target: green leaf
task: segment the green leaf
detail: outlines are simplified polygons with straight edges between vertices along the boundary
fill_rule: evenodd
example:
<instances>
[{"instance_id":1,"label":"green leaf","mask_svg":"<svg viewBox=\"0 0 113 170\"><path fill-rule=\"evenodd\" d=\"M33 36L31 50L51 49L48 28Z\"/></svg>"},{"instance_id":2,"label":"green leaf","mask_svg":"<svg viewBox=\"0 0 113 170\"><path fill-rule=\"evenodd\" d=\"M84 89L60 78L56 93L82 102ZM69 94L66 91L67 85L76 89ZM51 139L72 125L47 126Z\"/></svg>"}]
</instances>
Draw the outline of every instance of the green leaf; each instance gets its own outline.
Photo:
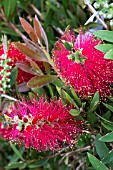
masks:
<instances>
[{"instance_id":1,"label":"green leaf","mask_svg":"<svg viewBox=\"0 0 113 170\"><path fill-rule=\"evenodd\" d=\"M69 42L65 42L64 45L67 50L71 51L72 49L71 44L70 46Z\"/></svg>"},{"instance_id":2,"label":"green leaf","mask_svg":"<svg viewBox=\"0 0 113 170\"><path fill-rule=\"evenodd\" d=\"M21 169L25 169L25 168L27 165L27 163L21 162L18 162L14 163L10 164L10 162L6 167L5 165L5 169L12 169L10 170L17 168Z\"/></svg>"},{"instance_id":3,"label":"green leaf","mask_svg":"<svg viewBox=\"0 0 113 170\"><path fill-rule=\"evenodd\" d=\"M99 103L99 92L97 91L94 96L92 100L90 105L90 109L88 110L88 114L94 111L94 109L95 111Z\"/></svg>"},{"instance_id":4,"label":"green leaf","mask_svg":"<svg viewBox=\"0 0 113 170\"><path fill-rule=\"evenodd\" d=\"M77 105L69 94L63 90L64 93L67 100L71 103L76 107L78 108L78 106Z\"/></svg>"},{"instance_id":5,"label":"green leaf","mask_svg":"<svg viewBox=\"0 0 113 170\"><path fill-rule=\"evenodd\" d=\"M109 99L109 100L113 102L113 97L112 96L107 98Z\"/></svg>"},{"instance_id":6,"label":"green leaf","mask_svg":"<svg viewBox=\"0 0 113 170\"><path fill-rule=\"evenodd\" d=\"M113 125L113 122L110 121L102 117L95 112L94 112L96 115L104 121L106 122L104 123L107 123L111 125Z\"/></svg>"},{"instance_id":7,"label":"green leaf","mask_svg":"<svg viewBox=\"0 0 113 170\"><path fill-rule=\"evenodd\" d=\"M37 96L41 96L45 94L46 94L46 90L42 87L40 88L32 88L32 91L37 94L39 95Z\"/></svg>"},{"instance_id":8,"label":"green leaf","mask_svg":"<svg viewBox=\"0 0 113 170\"><path fill-rule=\"evenodd\" d=\"M85 136L83 135L81 135L77 142L77 144L79 148L84 148L82 147L86 146Z\"/></svg>"},{"instance_id":9,"label":"green leaf","mask_svg":"<svg viewBox=\"0 0 113 170\"><path fill-rule=\"evenodd\" d=\"M37 161L37 162L30 163L28 166L30 168L37 168L45 165L48 161L49 160L45 158L45 159Z\"/></svg>"},{"instance_id":10,"label":"green leaf","mask_svg":"<svg viewBox=\"0 0 113 170\"><path fill-rule=\"evenodd\" d=\"M103 30L98 30L100 31L95 31L93 34L98 37L102 39L103 40L110 42L113 42L113 31Z\"/></svg>"},{"instance_id":11,"label":"green leaf","mask_svg":"<svg viewBox=\"0 0 113 170\"><path fill-rule=\"evenodd\" d=\"M60 96L61 96L61 88L57 86L56 85L56 89Z\"/></svg>"},{"instance_id":12,"label":"green leaf","mask_svg":"<svg viewBox=\"0 0 113 170\"><path fill-rule=\"evenodd\" d=\"M29 13L28 7L27 9L28 3L26 1L20 0L19 1L23 9L28 13Z\"/></svg>"},{"instance_id":13,"label":"green leaf","mask_svg":"<svg viewBox=\"0 0 113 170\"><path fill-rule=\"evenodd\" d=\"M81 107L82 105L82 103L80 99L75 92L76 91L72 88L71 87L71 92L74 98L76 103L77 103L77 105Z\"/></svg>"},{"instance_id":14,"label":"green leaf","mask_svg":"<svg viewBox=\"0 0 113 170\"><path fill-rule=\"evenodd\" d=\"M23 161L24 160L21 154L18 150L13 143L10 142L10 145L13 150L18 157Z\"/></svg>"},{"instance_id":15,"label":"green leaf","mask_svg":"<svg viewBox=\"0 0 113 170\"><path fill-rule=\"evenodd\" d=\"M4 0L4 10L6 18L8 18L8 20L13 13L15 11L17 0Z\"/></svg>"},{"instance_id":16,"label":"green leaf","mask_svg":"<svg viewBox=\"0 0 113 170\"><path fill-rule=\"evenodd\" d=\"M113 142L113 132L109 132L111 133L107 133L104 137L103 135L99 140L105 142Z\"/></svg>"},{"instance_id":17,"label":"green leaf","mask_svg":"<svg viewBox=\"0 0 113 170\"><path fill-rule=\"evenodd\" d=\"M99 103L99 92L97 91L94 96L92 102L91 100L90 108L92 108Z\"/></svg>"},{"instance_id":18,"label":"green leaf","mask_svg":"<svg viewBox=\"0 0 113 170\"><path fill-rule=\"evenodd\" d=\"M14 153L15 154L11 157L10 162L10 164L12 164L16 163L19 159L19 157ZM19 149L20 154L22 155L24 152L24 148L22 147L23 148Z\"/></svg>"},{"instance_id":19,"label":"green leaf","mask_svg":"<svg viewBox=\"0 0 113 170\"><path fill-rule=\"evenodd\" d=\"M108 120L110 119L111 113L112 112L108 111L103 115L103 119L104 118Z\"/></svg>"},{"instance_id":20,"label":"green leaf","mask_svg":"<svg viewBox=\"0 0 113 170\"><path fill-rule=\"evenodd\" d=\"M108 130L113 131L113 124L112 124L106 122L102 122L102 125Z\"/></svg>"},{"instance_id":21,"label":"green leaf","mask_svg":"<svg viewBox=\"0 0 113 170\"><path fill-rule=\"evenodd\" d=\"M18 73L18 68L16 67L14 67L11 73L10 78L10 85L13 86L15 84Z\"/></svg>"},{"instance_id":22,"label":"green leaf","mask_svg":"<svg viewBox=\"0 0 113 170\"><path fill-rule=\"evenodd\" d=\"M111 150L102 160L103 163L106 164L111 163L109 162L113 161L113 150Z\"/></svg>"},{"instance_id":23,"label":"green leaf","mask_svg":"<svg viewBox=\"0 0 113 170\"><path fill-rule=\"evenodd\" d=\"M46 73L49 74L50 74L51 68L50 69L50 64L46 62L43 62L43 64L45 68Z\"/></svg>"},{"instance_id":24,"label":"green leaf","mask_svg":"<svg viewBox=\"0 0 113 170\"><path fill-rule=\"evenodd\" d=\"M104 158L109 152L109 150L104 142L103 142L98 139L102 136L99 134L98 134L95 139L95 145L97 153L98 154L100 158Z\"/></svg>"},{"instance_id":25,"label":"green leaf","mask_svg":"<svg viewBox=\"0 0 113 170\"><path fill-rule=\"evenodd\" d=\"M113 49L111 49L105 54L104 58L106 59L110 59L113 60Z\"/></svg>"},{"instance_id":26,"label":"green leaf","mask_svg":"<svg viewBox=\"0 0 113 170\"><path fill-rule=\"evenodd\" d=\"M94 113L91 113L87 114L87 119L91 125L95 126L98 121L97 117Z\"/></svg>"},{"instance_id":27,"label":"green leaf","mask_svg":"<svg viewBox=\"0 0 113 170\"><path fill-rule=\"evenodd\" d=\"M87 153L88 155L89 160L92 165L95 169L96 170L108 170L108 168L100 161L94 156L89 153Z\"/></svg>"},{"instance_id":28,"label":"green leaf","mask_svg":"<svg viewBox=\"0 0 113 170\"><path fill-rule=\"evenodd\" d=\"M80 114L80 110L72 109L71 108L70 113L72 116L78 116Z\"/></svg>"},{"instance_id":29,"label":"green leaf","mask_svg":"<svg viewBox=\"0 0 113 170\"><path fill-rule=\"evenodd\" d=\"M108 104L103 103L103 105L111 111L113 112L113 106L112 106Z\"/></svg>"},{"instance_id":30,"label":"green leaf","mask_svg":"<svg viewBox=\"0 0 113 170\"><path fill-rule=\"evenodd\" d=\"M27 84L28 87L31 88L42 87L48 84L54 80L55 78L56 80L56 76L50 75L38 75L40 76L36 76L32 78L31 78Z\"/></svg>"},{"instance_id":31,"label":"green leaf","mask_svg":"<svg viewBox=\"0 0 113 170\"><path fill-rule=\"evenodd\" d=\"M32 67L24 62L18 62L17 61L16 66L25 72L35 75L41 74L37 71L38 70L32 69Z\"/></svg>"},{"instance_id":32,"label":"green leaf","mask_svg":"<svg viewBox=\"0 0 113 170\"><path fill-rule=\"evenodd\" d=\"M58 78L56 79L51 83L54 84L54 85L59 87L62 88L64 87L64 83Z\"/></svg>"},{"instance_id":33,"label":"green leaf","mask_svg":"<svg viewBox=\"0 0 113 170\"><path fill-rule=\"evenodd\" d=\"M18 34L10 28L8 27L9 28L1 26L0 27L0 32L3 34L9 35L17 37L20 37L20 35Z\"/></svg>"},{"instance_id":34,"label":"green leaf","mask_svg":"<svg viewBox=\"0 0 113 170\"><path fill-rule=\"evenodd\" d=\"M100 44L94 47L96 48L96 49L101 51L102 52L106 53L113 48L113 44Z\"/></svg>"}]
</instances>

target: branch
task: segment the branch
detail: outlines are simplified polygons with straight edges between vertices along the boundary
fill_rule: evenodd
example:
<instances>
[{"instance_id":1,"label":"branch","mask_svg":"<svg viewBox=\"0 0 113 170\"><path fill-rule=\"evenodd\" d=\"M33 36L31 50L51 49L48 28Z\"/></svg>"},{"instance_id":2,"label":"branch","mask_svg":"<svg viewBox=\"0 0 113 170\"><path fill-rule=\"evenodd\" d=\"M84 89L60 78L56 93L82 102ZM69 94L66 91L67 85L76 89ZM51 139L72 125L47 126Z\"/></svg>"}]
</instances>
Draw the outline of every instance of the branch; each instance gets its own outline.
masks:
<instances>
[{"instance_id":1,"label":"branch","mask_svg":"<svg viewBox=\"0 0 113 170\"><path fill-rule=\"evenodd\" d=\"M23 38L25 38L24 34L22 34L20 30L14 26L14 24L7 20L7 19L1 12L0 14L0 18L7 23L7 25L11 28L18 34Z\"/></svg>"},{"instance_id":2,"label":"branch","mask_svg":"<svg viewBox=\"0 0 113 170\"><path fill-rule=\"evenodd\" d=\"M60 159L60 164L66 157L71 156L75 153L77 152L81 152L85 151L90 150L91 146L87 146L83 148L82 148L72 151L68 152L64 154L61 154L61 156L63 156L61 160Z\"/></svg>"},{"instance_id":3,"label":"branch","mask_svg":"<svg viewBox=\"0 0 113 170\"><path fill-rule=\"evenodd\" d=\"M39 19L40 17L40 20L44 21L44 20L41 13L40 12L32 3L30 6L34 11L37 15L38 17Z\"/></svg>"},{"instance_id":4,"label":"branch","mask_svg":"<svg viewBox=\"0 0 113 170\"><path fill-rule=\"evenodd\" d=\"M95 13L97 13L96 17L100 22L103 26L104 28L108 30L108 27L106 23L102 20L97 12L90 3L90 1L88 0L84 0L84 2L88 7L90 11L94 14Z\"/></svg>"}]
</instances>

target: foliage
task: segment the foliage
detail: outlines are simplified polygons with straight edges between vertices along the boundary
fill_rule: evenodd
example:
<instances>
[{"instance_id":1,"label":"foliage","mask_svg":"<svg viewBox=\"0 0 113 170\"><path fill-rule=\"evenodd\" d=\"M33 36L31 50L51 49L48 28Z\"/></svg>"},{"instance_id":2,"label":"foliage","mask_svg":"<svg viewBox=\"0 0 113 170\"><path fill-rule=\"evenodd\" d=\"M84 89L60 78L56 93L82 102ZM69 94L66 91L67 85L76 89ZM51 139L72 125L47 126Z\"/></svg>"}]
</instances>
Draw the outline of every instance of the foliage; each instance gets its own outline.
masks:
<instances>
[{"instance_id":1,"label":"foliage","mask_svg":"<svg viewBox=\"0 0 113 170\"><path fill-rule=\"evenodd\" d=\"M95 48L104 54L104 59L112 63L113 57L113 40L112 21L113 15L111 14L112 4L111 0L108 3L108 10L106 15L107 6L100 1L91 1L91 6L107 16L104 21L103 27L107 25L109 30L96 30L97 26L90 18L89 22L85 27L84 25L90 16L93 17L87 7L88 7L87 1L68 0L38 0L40 1L34 0L0 0L0 7L1 10L0 15L0 35L6 34L8 39L13 42L13 45L20 50L23 54L27 56L27 63L18 61L17 66L12 69L9 77L10 81L9 82L5 81L5 85L9 84L8 88L0 89L0 130L2 129L1 124L5 119L4 128L7 121L10 125L10 118L7 114L10 110L10 106L13 105L17 101L22 101L23 97L27 100L28 97L31 101L34 99L39 100L42 96L50 102L51 100L56 100L60 98L65 106L70 108L70 115L73 116L76 121L82 121L84 125L84 129L82 131L77 137L76 142L70 147L65 143L58 151L54 151L49 150L44 152L38 151L32 148L26 148L17 142L0 139L0 168L8 170L8 169L49 170L75 170L73 169L82 170L94 170L92 169L101 170L113 170L113 115L113 97L111 96L101 98L99 91L96 91L94 95L82 99L69 84L65 86L65 82L62 77L58 76L58 72L54 66L54 62L51 58L53 47L57 38L61 36L67 27L66 31L69 29L68 24L75 30L76 34L79 34L81 30L80 26L83 25L82 32L92 30L95 37L95 42L99 37L103 42L103 44L98 44ZM17 77L19 69L31 74L32 76L27 83L18 84ZM67 50L72 51L74 46L66 41L65 40L64 46ZM4 38L3 44L7 46L7 40ZM7 65L6 57L3 64ZM8 56L8 48L6 51L6 56ZM2 64L0 66L7 72ZM2 87L4 83L0 83L0 87ZM110 84L110 88L112 88L112 84ZM112 78L112 83L113 81L113 75Z\"/></svg>"}]
</instances>

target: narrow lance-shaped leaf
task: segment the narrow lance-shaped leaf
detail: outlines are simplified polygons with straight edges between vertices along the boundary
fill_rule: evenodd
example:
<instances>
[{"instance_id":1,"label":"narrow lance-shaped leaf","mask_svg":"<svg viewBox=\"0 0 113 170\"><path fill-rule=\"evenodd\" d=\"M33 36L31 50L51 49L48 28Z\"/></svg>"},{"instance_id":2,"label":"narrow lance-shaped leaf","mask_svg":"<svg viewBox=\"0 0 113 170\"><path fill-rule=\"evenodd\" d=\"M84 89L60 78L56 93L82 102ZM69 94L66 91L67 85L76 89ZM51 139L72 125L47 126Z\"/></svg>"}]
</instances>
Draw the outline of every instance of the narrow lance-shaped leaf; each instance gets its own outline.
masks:
<instances>
[{"instance_id":1,"label":"narrow lance-shaped leaf","mask_svg":"<svg viewBox=\"0 0 113 170\"><path fill-rule=\"evenodd\" d=\"M67 42L65 42L64 45L67 50L71 51L72 50L72 46Z\"/></svg>"},{"instance_id":2,"label":"narrow lance-shaped leaf","mask_svg":"<svg viewBox=\"0 0 113 170\"><path fill-rule=\"evenodd\" d=\"M113 161L113 150L112 150L103 158L102 162L105 164L109 163Z\"/></svg>"},{"instance_id":3,"label":"narrow lance-shaped leaf","mask_svg":"<svg viewBox=\"0 0 113 170\"><path fill-rule=\"evenodd\" d=\"M20 17L20 21L22 26L26 32L27 32L32 40L36 43L38 43L38 40L36 35L32 27L31 26L24 18Z\"/></svg>"},{"instance_id":4,"label":"narrow lance-shaped leaf","mask_svg":"<svg viewBox=\"0 0 113 170\"><path fill-rule=\"evenodd\" d=\"M99 140L99 139L101 136L102 135L98 134L95 139L95 144L96 150L100 158L104 158L109 152L109 150L105 143Z\"/></svg>"},{"instance_id":5,"label":"narrow lance-shaped leaf","mask_svg":"<svg viewBox=\"0 0 113 170\"><path fill-rule=\"evenodd\" d=\"M32 58L30 59L35 59L39 61L43 61L48 62L47 58L45 56L41 56L38 54L38 50L37 53L35 52L25 45L20 43L14 43L15 46L23 53L28 57Z\"/></svg>"},{"instance_id":6,"label":"narrow lance-shaped leaf","mask_svg":"<svg viewBox=\"0 0 113 170\"><path fill-rule=\"evenodd\" d=\"M12 164L9 163L6 167L5 165L5 169L9 170L10 168L10 170L15 169L25 169L25 168L27 165L27 163L23 162L19 161L21 162L10 163Z\"/></svg>"},{"instance_id":7,"label":"narrow lance-shaped leaf","mask_svg":"<svg viewBox=\"0 0 113 170\"><path fill-rule=\"evenodd\" d=\"M49 63L45 62L43 63L46 73L49 74L50 74L51 68Z\"/></svg>"},{"instance_id":8,"label":"narrow lance-shaped leaf","mask_svg":"<svg viewBox=\"0 0 113 170\"><path fill-rule=\"evenodd\" d=\"M113 60L113 49L109 50L105 55L104 58L107 59Z\"/></svg>"},{"instance_id":9,"label":"narrow lance-shaped leaf","mask_svg":"<svg viewBox=\"0 0 113 170\"><path fill-rule=\"evenodd\" d=\"M32 169L36 168L34 169L38 168L38 170L40 166L41 167L45 165L47 163L48 159L49 158L44 158L46 159L36 161L34 162L29 163L28 166L30 169L34 168Z\"/></svg>"},{"instance_id":10,"label":"narrow lance-shaped leaf","mask_svg":"<svg viewBox=\"0 0 113 170\"><path fill-rule=\"evenodd\" d=\"M113 42L113 31L103 30L98 30L100 31L96 31L95 30L94 35L102 39L103 40L110 42Z\"/></svg>"},{"instance_id":11,"label":"narrow lance-shaped leaf","mask_svg":"<svg viewBox=\"0 0 113 170\"><path fill-rule=\"evenodd\" d=\"M49 49L48 48L48 40L46 34L39 21L36 15L35 14L35 18L39 25L40 26L41 36L45 42L47 51L47 53Z\"/></svg>"},{"instance_id":12,"label":"narrow lance-shaped leaf","mask_svg":"<svg viewBox=\"0 0 113 170\"><path fill-rule=\"evenodd\" d=\"M18 157L23 161L24 159L21 154L18 150L13 143L10 142L10 145L13 150Z\"/></svg>"},{"instance_id":13,"label":"narrow lance-shaped leaf","mask_svg":"<svg viewBox=\"0 0 113 170\"><path fill-rule=\"evenodd\" d=\"M113 49L113 44L97 44L99 45L95 46L96 49L101 51L102 52L106 53L110 50Z\"/></svg>"},{"instance_id":14,"label":"narrow lance-shaped leaf","mask_svg":"<svg viewBox=\"0 0 113 170\"><path fill-rule=\"evenodd\" d=\"M23 93L21 92L26 92L30 91L30 88L26 87L27 83L21 83L23 84L19 84L18 87L18 92Z\"/></svg>"},{"instance_id":15,"label":"narrow lance-shaped leaf","mask_svg":"<svg viewBox=\"0 0 113 170\"><path fill-rule=\"evenodd\" d=\"M104 127L105 128L108 130L113 131L113 122L108 122L110 123L103 121L101 123ZM111 112L109 111L108 111L103 115L103 119L104 118L108 120L109 120L111 116Z\"/></svg>"},{"instance_id":16,"label":"narrow lance-shaped leaf","mask_svg":"<svg viewBox=\"0 0 113 170\"><path fill-rule=\"evenodd\" d=\"M62 97L61 94L61 88L58 86L56 86L56 89L61 97Z\"/></svg>"},{"instance_id":17,"label":"narrow lance-shaped leaf","mask_svg":"<svg viewBox=\"0 0 113 170\"><path fill-rule=\"evenodd\" d=\"M16 163L18 163L16 162L20 159L19 158L16 154L13 154L10 160L10 164L9 162L10 165ZM19 151L22 156L24 152L24 151L23 147L18 149L20 150Z\"/></svg>"},{"instance_id":18,"label":"narrow lance-shaped leaf","mask_svg":"<svg viewBox=\"0 0 113 170\"><path fill-rule=\"evenodd\" d=\"M29 61L31 66L34 70L36 70L37 73L43 74L43 73L39 67L34 61L31 60Z\"/></svg>"},{"instance_id":19,"label":"narrow lance-shaped leaf","mask_svg":"<svg viewBox=\"0 0 113 170\"><path fill-rule=\"evenodd\" d=\"M72 88L71 87L71 92L74 98L76 103L77 103L77 105L81 107L82 105L82 103L80 99L75 92L76 91Z\"/></svg>"},{"instance_id":20,"label":"narrow lance-shaped leaf","mask_svg":"<svg viewBox=\"0 0 113 170\"><path fill-rule=\"evenodd\" d=\"M41 33L40 26L36 19L34 19L34 30L39 40L41 41Z\"/></svg>"},{"instance_id":21,"label":"narrow lance-shaped leaf","mask_svg":"<svg viewBox=\"0 0 113 170\"><path fill-rule=\"evenodd\" d=\"M99 92L97 91L94 96L92 102L91 100L90 108L91 108L98 104L99 102Z\"/></svg>"},{"instance_id":22,"label":"narrow lance-shaped leaf","mask_svg":"<svg viewBox=\"0 0 113 170\"><path fill-rule=\"evenodd\" d=\"M72 109L71 108L70 113L72 116L78 116L80 114L80 110Z\"/></svg>"},{"instance_id":23,"label":"narrow lance-shaped leaf","mask_svg":"<svg viewBox=\"0 0 113 170\"><path fill-rule=\"evenodd\" d=\"M108 130L113 131L113 124L111 124L107 122L102 121L104 122L100 123Z\"/></svg>"},{"instance_id":24,"label":"narrow lance-shaped leaf","mask_svg":"<svg viewBox=\"0 0 113 170\"><path fill-rule=\"evenodd\" d=\"M13 86L15 84L18 73L18 68L16 67L14 67L11 73L10 78L10 85Z\"/></svg>"},{"instance_id":25,"label":"narrow lance-shaped leaf","mask_svg":"<svg viewBox=\"0 0 113 170\"><path fill-rule=\"evenodd\" d=\"M65 95L66 99L71 103L77 108L79 108L72 98L66 91L62 90L62 91Z\"/></svg>"},{"instance_id":26,"label":"narrow lance-shaped leaf","mask_svg":"<svg viewBox=\"0 0 113 170\"><path fill-rule=\"evenodd\" d=\"M94 156L89 153L88 152L88 157L90 162L95 169L96 170L108 170L108 168L100 161Z\"/></svg>"},{"instance_id":27,"label":"narrow lance-shaped leaf","mask_svg":"<svg viewBox=\"0 0 113 170\"><path fill-rule=\"evenodd\" d=\"M111 111L113 112L113 106L109 105L110 104L103 103L103 105Z\"/></svg>"},{"instance_id":28,"label":"narrow lance-shaped leaf","mask_svg":"<svg viewBox=\"0 0 113 170\"><path fill-rule=\"evenodd\" d=\"M33 32L35 31L29 33L29 35L30 39L31 38L33 42L37 44L38 42L38 40L36 34Z\"/></svg>"},{"instance_id":29,"label":"narrow lance-shaped leaf","mask_svg":"<svg viewBox=\"0 0 113 170\"><path fill-rule=\"evenodd\" d=\"M113 132L109 132L111 133L107 133L104 137L103 135L99 140L105 142L113 142Z\"/></svg>"},{"instance_id":30,"label":"narrow lance-shaped leaf","mask_svg":"<svg viewBox=\"0 0 113 170\"><path fill-rule=\"evenodd\" d=\"M26 45L29 49L32 49L32 51L36 52L38 55L43 57L47 58L45 52L44 52L42 47L41 47L37 44L30 40L25 37L22 37Z\"/></svg>"},{"instance_id":31,"label":"narrow lance-shaped leaf","mask_svg":"<svg viewBox=\"0 0 113 170\"><path fill-rule=\"evenodd\" d=\"M25 18L20 17L20 21L22 26L27 33L29 34L29 33L34 31L30 24L24 19Z\"/></svg>"},{"instance_id":32,"label":"narrow lance-shaped leaf","mask_svg":"<svg viewBox=\"0 0 113 170\"><path fill-rule=\"evenodd\" d=\"M5 16L9 19L11 15L12 15L15 10L17 2L17 0L4 0L3 3L4 8Z\"/></svg>"},{"instance_id":33,"label":"narrow lance-shaped leaf","mask_svg":"<svg viewBox=\"0 0 113 170\"><path fill-rule=\"evenodd\" d=\"M94 112L98 117L107 123L111 125L113 125L113 122L110 121L102 117L95 112Z\"/></svg>"},{"instance_id":34,"label":"narrow lance-shaped leaf","mask_svg":"<svg viewBox=\"0 0 113 170\"><path fill-rule=\"evenodd\" d=\"M26 72L34 75L37 75L37 72L34 70L31 69L33 68L29 65L23 62L17 62L16 65L17 67Z\"/></svg>"},{"instance_id":35,"label":"narrow lance-shaped leaf","mask_svg":"<svg viewBox=\"0 0 113 170\"><path fill-rule=\"evenodd\" d=\"M38 75L40 76L36 76L32 78L31 78L27 84L27 86L31 88L42 87L48 84L53 81L53 80L57 78L56 76L50 75Z\"/></svg>"},{"instance_id":36,"label":"narrow lance-shaped leaf","mask_svg":"<svg viewBox=\"0 0 113 170\"><path fill-rule=\"evenodd\" d=\"M92 100L90 106L90 110L89 108L88 113L90 113L94 111L97 107L99 103L99 92L97 91L94 96Z\"/></svg>"},{"instance_id":37,"label":"narrow lance-shaped leaf","mask_svg":"<svg viewBox=\"0 0 113 170\"><path fill-rule=\"evenodd\" d=\"M64 83L58 78L56 79L52 82L54 85L59 87L62 88L64 87Z\"/></svg>"}]
</instances>

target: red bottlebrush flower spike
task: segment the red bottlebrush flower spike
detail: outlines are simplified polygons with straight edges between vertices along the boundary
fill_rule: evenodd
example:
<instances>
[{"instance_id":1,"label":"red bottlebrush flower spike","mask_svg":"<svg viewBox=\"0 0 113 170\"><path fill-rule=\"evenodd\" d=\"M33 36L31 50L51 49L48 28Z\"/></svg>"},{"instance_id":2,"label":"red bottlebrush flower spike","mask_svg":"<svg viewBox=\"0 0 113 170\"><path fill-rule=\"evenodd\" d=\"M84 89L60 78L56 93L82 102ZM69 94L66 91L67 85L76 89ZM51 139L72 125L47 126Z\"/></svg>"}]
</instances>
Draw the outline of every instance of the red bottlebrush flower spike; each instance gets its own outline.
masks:
<instances>
[{"instance_id":1,"label":"red bottlebrush flower spike","mask_svg":"<svg viewBox=\"0 0 113 170\"><path fill-rule=\"evenodd\" d=\"M11 63L10 61L9 66L12 66L12 68L16 66L16 62L20 61L20 62L24 61L25 63L29 65L29 63L26 59L26 56L23 54L16 48L11 44L9 44L8 51L8 58L11 59ZM18 82L20 84L26 82L28 82L33 76L32 74L22 71L24 70L18 69L17 83ZM4 54L3 46L1 44L0 49L0 60L2 60L2 54ZM36 62L38 63L36 64L42 65L42 63L40 64L40 62ZM3 67L0 67L0 72L2 68ZM2 78L0 75L0 79Z\"/></svg>"},{"instance_id":2,"label":"red bottlebrush flower spike","mask_svg":"<svg viewBox=\"0 0 113 170\"><path fill-rule=\"evenodd\" d=\"M113 82L113 61L105 59L104 58L104 53L101 52L95 49L95 46L102 43L102 41L98 39L95 39L93 35L89 33L82 34L81 32L77 38L75 35L73 31L71 30L66 30L63 36L59 40L56 44L53 50L53 58L55 66L55 68L60 76L64 79L67 85L70 84L75 90L78 95L82 98L83 98L94 95L96 91L99 91L102 98L106 98L108 96L112 95L113 93L110 86Z\"/></svg>"},{"instance_id":3,"label":"red bottlebrush flower spike","mask_svg":"<svg viewBox=\"0 0 113 170\"><path fill-rule=\"evenodd\" d=\"M53 151L58 150L62 147L65 142L71 146L72 146L74 142L75 137L76 138L82 133L83 129L83 122L79 120L74 120L74 117L70 115L69 110L69 108L67 108L62 104L61 100L47 102L42 97L39 101L33 100L32 102L30 101L23 101L22 103L18 102L12 107L10 109L11 111L5 115L6 121L6 123L2 123L0 129L1 132L5 139L18 142L22 144L24 143L26 148L33 148L39 151L45 151L49 149Z\"/></svg>"}]
</instances>

